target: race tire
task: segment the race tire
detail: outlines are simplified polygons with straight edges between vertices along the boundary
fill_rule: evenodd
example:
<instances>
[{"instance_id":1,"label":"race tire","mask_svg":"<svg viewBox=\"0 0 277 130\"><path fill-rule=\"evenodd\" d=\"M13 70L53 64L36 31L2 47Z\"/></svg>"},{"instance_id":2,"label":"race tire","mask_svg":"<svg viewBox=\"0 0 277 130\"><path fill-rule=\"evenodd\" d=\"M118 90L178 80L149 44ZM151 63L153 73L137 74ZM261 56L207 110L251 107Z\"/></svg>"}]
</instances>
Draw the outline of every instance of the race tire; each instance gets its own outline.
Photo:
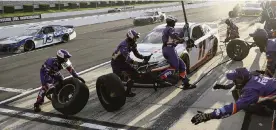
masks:
<instances>
[{"instance_id":1,"label":"race tire","mask_svg":"<svg viewBox=\"0 0 277 130\"><path fill-rule=\"evenodd\" d=\"M218 42L217 37L214 41L214 43L212 49L212 55L213 57L216 56L218 48Z\"/></svg>"},{"instance_id":2,"label":"race tire","mask_svg":"<svg viewBox=\"0 0 277 130\"><path fill-rule=\"evenodd\" d=\"M62 41L63 43L67 43L69 40L69 34L64 34L62 37Z\"/></svg>"},{"instance_id":3,"label":"race tire","mask_svg":"<svg viewBox=\"0 0 277 130\"><path fill-rule=\"evenodd\" d=\"M111 112L118 110L124 105L125 105L126 99L125 90L121 80L120 79L116 74L112 73L109 74L100 76L97 80L96 83L96 87L98 98L100 102L106 111Z\"/></svg>"},{"instance_id":4,"label":"race tire","mask_svg":"<svg viewBox=\"0 0 277 130\"><path fill-rule=\"evenodd\" d=\"M33 41L29 40L30 41L26 41L26 43L24 45L24 52L31 51L35 49L35 45Z\"/></svg>"},{"instance_id":5,"label":"race tire","mask_svg":"<svg viewBox=\"0 0 277 130\"><path fill-rule=\"evenodd\" d=\"M182 54L180 58L184 61L184 62L186 66L186 73L189 74L190 72L190 68L189 70L190 66L190 60L188 55L187 54L183 54L183 56Z\"/></svg>"},{"instance_id":6,"label":"race tire","mask_svg":"<svg viewBox=\"0 0 277 130\"><path fill-rule=\"evenodd\" d=\"M72 77L72 78L65 79L63 82L63 87L62 85L59 90L58 87L60 86L56 86L57 91L55 95L54 93L52 96L52 104L55 109L65 115L74 115L78 113L84 108L88 101L89 97L89 91L88 87L77 79ZM67 94L68 94L73 91L72 98L67 102L64 101Z\"/></svg>"},{"instance_id":7,"label":"race tire","mask_svg":"<svg viewBox=\"0 0 277 130\"><path fill-rule=\"evenodd\" d=\"M241 61L248 56L250 48L248 44L245 42L239 39L233 39L235 40L231 40L227 45L227 49L226 47L227 54L232 60L237 61Z\"/></svg>"}]
</instances>

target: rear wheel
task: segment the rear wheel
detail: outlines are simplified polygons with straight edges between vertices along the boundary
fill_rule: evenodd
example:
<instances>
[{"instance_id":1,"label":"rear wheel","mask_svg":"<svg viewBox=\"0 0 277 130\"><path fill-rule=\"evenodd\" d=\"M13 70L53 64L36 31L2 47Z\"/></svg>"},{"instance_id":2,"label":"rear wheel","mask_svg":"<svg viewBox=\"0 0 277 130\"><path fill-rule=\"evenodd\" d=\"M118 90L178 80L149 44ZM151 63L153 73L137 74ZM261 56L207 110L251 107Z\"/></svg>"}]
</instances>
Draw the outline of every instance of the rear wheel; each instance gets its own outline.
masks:
<instances>
[{"instance_id":1,"label":"rear wheel","mask_svg":"<svg viewBox=\"0 0 277 130\"><path fill-rule=\"evenodd\" d=\"M34 50L35 49L35 45L34 42L29 40L30 41L27 41L24 45L24 50L25 52Z\"/></svg>"}]
</instances>

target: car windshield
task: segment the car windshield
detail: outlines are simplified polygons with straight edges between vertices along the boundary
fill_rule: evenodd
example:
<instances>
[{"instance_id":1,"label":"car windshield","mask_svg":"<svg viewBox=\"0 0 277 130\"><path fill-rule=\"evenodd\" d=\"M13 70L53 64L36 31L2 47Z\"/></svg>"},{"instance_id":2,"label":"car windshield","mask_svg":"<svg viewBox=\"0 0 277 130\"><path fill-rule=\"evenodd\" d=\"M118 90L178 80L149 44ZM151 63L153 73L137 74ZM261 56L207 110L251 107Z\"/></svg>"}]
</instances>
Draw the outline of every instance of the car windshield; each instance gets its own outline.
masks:
<instances>
[{"instance_id":1,"label":"car windshield","mask_svg":"<svg viewBox=\"0 0 277 130\"><path fill-rule=\"evenodd\" d=\"M165 28L164 26L163 28L159 28L152 31L144 38L143 39L140 43L148 43L157 44L161 44L162 42L162 33ZM184 37L184 35L183 28L175 28L175 32L177 32L178 33L180 37Z\"/></svg>"},{"instance_id":2,"label":"car windshield","mask_svg":"<svg viewBox=\"0 0 277 130\"><path fill-rule=\"evenodd\" d=\"M260 5L258 4L245 4L245 7L251 7L260 8Z\"/></svg>"},{"instance_id":3,"label":"car windshield","mask_svg":"<svg viewBox=\"0 0 277 130\"><path fill-rule=\"evenodd\" d=\"M33 36L41 29L26 29L28 30L24 30L26 31L21 34L23 36Z\"/></svg>"},{"instance_id":4,"label":"car windshield","mask_svg":"<svg viewBox=\"0 0 277 130\"><path fill-rule=\"evenodd\" d=\"M146 12L141 16L152 16L156 13L153 12Z\"/></svg>"}]
</instances>

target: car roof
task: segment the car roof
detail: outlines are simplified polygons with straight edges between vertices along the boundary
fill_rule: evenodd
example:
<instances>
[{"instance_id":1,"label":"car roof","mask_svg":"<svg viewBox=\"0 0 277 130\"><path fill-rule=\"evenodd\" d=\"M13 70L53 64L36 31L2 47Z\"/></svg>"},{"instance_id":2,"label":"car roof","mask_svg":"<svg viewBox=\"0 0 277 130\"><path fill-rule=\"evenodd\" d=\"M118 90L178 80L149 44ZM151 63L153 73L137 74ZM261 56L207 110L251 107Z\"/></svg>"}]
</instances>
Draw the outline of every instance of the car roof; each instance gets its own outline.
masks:
<instances>
[{"instance_id":1,"label":"car roof","mask_svg":"<svg viewBox=\"0 0 277 130\"><path fill-rule=\"evenodd\" d=\"M183 28L186 23L184 22L178 22L176 23L174 28ZM157 26L153 29L163 28L167 25L166 24L162 24ZM189 22L189 26L191 27L191 26L196 24L197 23L193 23Z\"/></svg>"},{"instance_id":2,"label":"car roof","mask_svg":"<svg viewBox=\"0 0 277 130\"><path fill-rule=\"evenodd\" d=\"M62 26L60 25L35 25L28 28L29 29L41 29L42 28L52 26L50 27L57 26Z\"/></svg>"}]
</instances>

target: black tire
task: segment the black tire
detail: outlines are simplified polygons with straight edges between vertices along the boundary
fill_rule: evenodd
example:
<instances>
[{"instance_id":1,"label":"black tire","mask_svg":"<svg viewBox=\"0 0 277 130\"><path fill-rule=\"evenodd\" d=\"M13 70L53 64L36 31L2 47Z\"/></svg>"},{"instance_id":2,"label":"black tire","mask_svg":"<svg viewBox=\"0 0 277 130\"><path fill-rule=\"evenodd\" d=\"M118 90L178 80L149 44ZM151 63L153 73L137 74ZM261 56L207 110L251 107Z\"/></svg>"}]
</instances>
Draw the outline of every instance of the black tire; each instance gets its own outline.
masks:
<instances>
[{"instance_id":1,"label":"black tire","mask_svg":"<svg viewBox=\"0 0 277 130\"><path fill-rule=\"evenodd\" d=\"M212 50L212 55L213 57L216 56L218 48L218 40L219 39L215 38Z\"/></svg>"},{"instance_id":2,"label":"black tire","mask_svg":"<svg viewBox=\"0 0 277 130\"><path fill-rule=\"evenodd\" d=\"M188 55L187 54L183 54L183 56L182 54L180 58L181 58L184 62L186 66L187 70L188 71L186 71L188 75L190 72L190 68L189 70L190 66L190 60Z\"/></svg>"},{"instance_id":3,"label":"black tire","mask_svg":"<svg viewBox=\"0 0 277 130\"><path fill-rule=\"evenodd\" d=\"M98 98L103 107L109 112L112 112L118 110L124 105L125 105L126 99L125 90L121 80L120 79L116 74L112 73L109 74L100 76L97 80L96 83L96 87Z\"/></svg>"},{"instance_id":4,"label":"black tire","mask_svg":"<svg viewBox=\"0 0 277 130\"><path fill-rule=\"evenodd\" d=\"M58 91L57 89L57 93L52 95L52 104L55 109L65 115L74 115L81 111L84 108L88 101L89 97L89 90L87 86L83 83L78 80L79 79L73 78L67 78L69 79L65 79L63 83L63 87L62 85ZM72 98L68 101L69 102L64 101L66 96L68 97L68 95L66 95L72 91L73 90ZM58 85L56 88L58 89Z\"/></svg>"},{"instance_id":5,"label":"black tire","mask_svg":"<svg viewBox=\"0 0 277 130\"><path fill-rule=\"evenodd\" d=\"M64 34L62 37L62 41L63 43L67 43L69 40L69 34Z\"/></svg>"},{"instance_id":6,"label":"black tire","mask_svg":"<svg viewBox=\"0 0 277 130\"><path fill-rule=\"evenodd\" d=\"M248 56L250 48L248 44L246 42L239 39L233 39L235 40L231 40L227 45L227 49L226 47L227 53L227 54L232 60L237 61L241 61Z\"/></svg>"},{"instance_id":7,"label":"black tire","mask_svg":"<svg viewBox=\"0 0 277 130\"><path fill-rule=\"evenodd\" d=\"M29 40L30 41L26 41L26 43L24 45L24 52L31 51L35 49L35 45L33 41Z\"/></svg>"}]
</instances>

